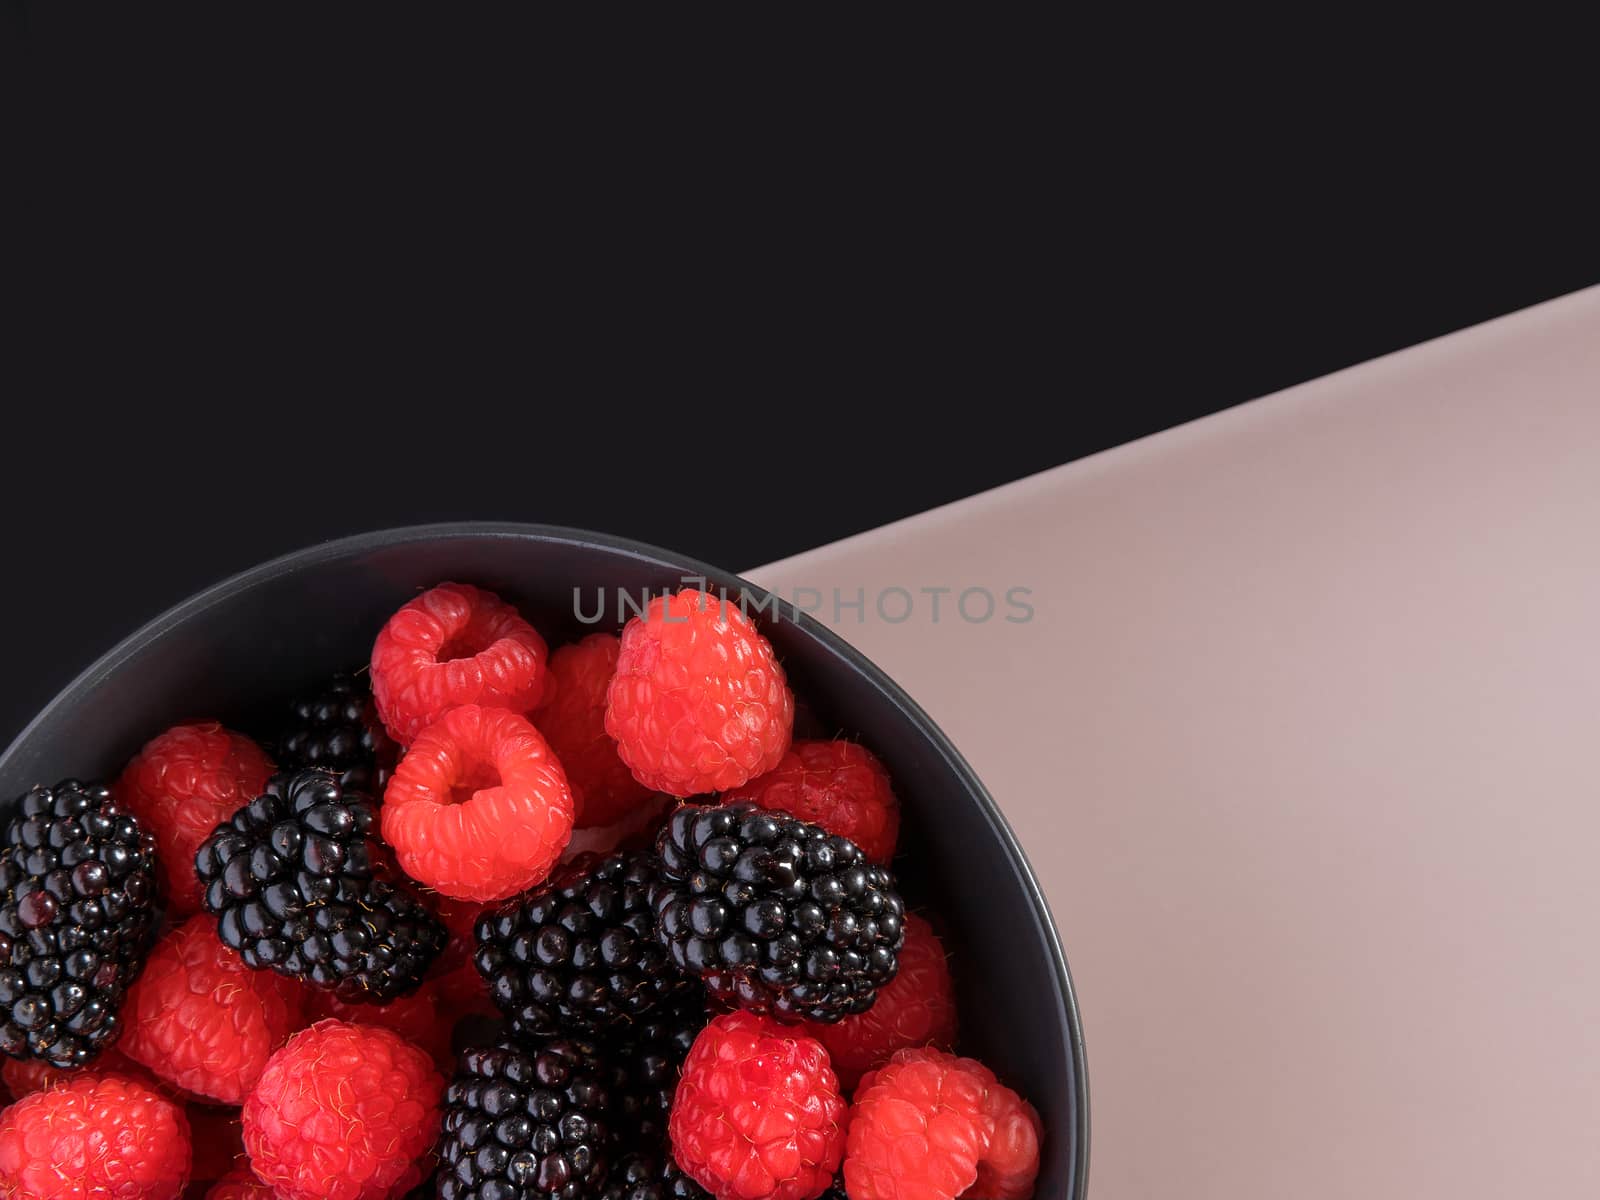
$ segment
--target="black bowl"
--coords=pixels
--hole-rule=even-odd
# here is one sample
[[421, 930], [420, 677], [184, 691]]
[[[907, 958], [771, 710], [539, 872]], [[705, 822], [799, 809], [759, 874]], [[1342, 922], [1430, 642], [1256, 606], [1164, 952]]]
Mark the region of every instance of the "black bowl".
[[[455, 579], [488, 587], [516, 603], [553, 646], [589, 631], [620, 628], [619, 593], [673, 590], [698, 577], [767, 607], [750, 609], [773, 643], [794, 687], [825, 731], [843, 730], [857, 737], [885, 762], [907, 811], [897, 871], [911, 906], [933, 911], [950, 948], [960, 1001], [963, 1051], [981, 1059], [1038, 1107], [1046, 1130], [1044, 1162], [1036, 1193], [1040, 1200], [1081, 1197], [1086, 1190], [1088, 1109], [1082, 1035], [1066, 963], [1039, 887], [1008, 826], [971, 769], [923, 711], [884, 674], [825, 627], [734, 576], [651, 547], [569, 529], [503, 524], [451, 524], [362, 535], [293, 553], [216, 585], [157, 618], [102, 657], [50, 703], [0, 758], [0, 796], [6, 809], [30, 786], [69, 777], [109, 779], [146, 740], [178, 720], [213, 716], [246, 731], [272, 721], [286, 697], [328, 674], [364, 662], [382, 622], [405, 600], [433, 583]], [[606, 616], [589, 624], [603, 595]]]

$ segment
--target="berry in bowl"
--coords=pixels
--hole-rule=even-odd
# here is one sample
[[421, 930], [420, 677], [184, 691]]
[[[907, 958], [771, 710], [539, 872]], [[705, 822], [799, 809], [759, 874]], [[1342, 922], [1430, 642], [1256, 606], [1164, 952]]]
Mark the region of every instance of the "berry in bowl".
[[23, 1196], [274, 1197], [295, 1200], [519, 1200], [1055, 1198], [1084, 1194], [1088, 1106], [1080, 1029], [1060, 947], [1026, 863], [990, 799], [942, 734], [893, 683], [828, 631], [738, 579], [630, 542], [545, 527], [458, 524], [367, 535], [302, 551], [215, 586], [137, 632], [67, 688], [0, 758], [0, 1046], [10, 1103], [0, 1115], [0, 1191]]

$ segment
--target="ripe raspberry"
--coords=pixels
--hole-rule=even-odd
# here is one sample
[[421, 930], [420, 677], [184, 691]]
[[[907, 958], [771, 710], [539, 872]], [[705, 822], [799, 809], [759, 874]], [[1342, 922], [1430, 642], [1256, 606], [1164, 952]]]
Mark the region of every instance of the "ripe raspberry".
[[385, 1200], [419, 1183], [426, 1173], [426, 1158], [438, 1133], [443, 1080], [426, 1054], [389, 1030], [328, 1020], [300, 1032], [272, 1057], [243, 1109], [244, 1142], [256, 1176], [276, 1189], [278, 1200]]
[[222, 1104], [241, 1105], [274, 1051], [304, 1022], [302, 991], [292, 980], [274, 973], [251, 970], [218, 939], [215, 921], [202, 913], [166, 934], [149, 956], [145, 968], [129, 992], [124, 1011], [124, 1033], [118, 1046], [127, 1056], [178, 1087]]
[[197, 1185], [214, 1183], [239, 1170], [249, 1173], [243, 1145], [240, 1110], [232, 1107], [222, 1108], [191, 1104], [186, 1110], [193, 1144], [193, 1164], [191, 1174], [191, 1190], [197, 1190]]
[[892, 859], [899, 831], [900, 807], [885, 769], [869, 751], [854, 742], [834, 741], [796, 741], [774, 769], [724, 794], [724, 801], [750, 801], [766, 809], [786, 812], [855, 842], [872, 861], [885, 866]]
[[457, 900], [488, 901], [506, 898], [544, 881], [571, 835], [573, 803], [563, 770], [540, 733], [524, 718], [506, 709], [461, 705], [421, 732], [400, 762], [388, 786], [382, 809], [382, 832], [409, 876]]
[[698, 1037], [684, 1062], [668, 1125], [676, 1165], [720, 1200], [813, 1200], [831, 1184], [845, 1149], [846, 1108], [825, 1051], [817, 1041], [764, 1016], [738, 1011], [714, 1019]]
[[795, 701], [770, 645], [737, 606], [700, 591], [688, 590], [652, 601], [644, 618], [634, 618], [624, 627], [615, 675], [609, 687], [605, 726], [636, 779], [652, 789], [681, 797], [730, 789], [774, 768], [790, 746]]
[[555, 651], [551, 658], [546, 693], [532, 718], [563, 766], [573, 793], [577, 827], [605, 826], [621, 820], [651, 795], [651, 790], [636, 780], [605, 727], [606, 695], [620, 652], [621, 641], [611, 634], [597, 633]]
[[469, 704], [527, 713], [540, 703], [548, 667], [546, 642], [514, 609], [492, 593], [464, 584], [444, 583], [413, 599], [393, 615], [376, 638], [371, 663], [372, 688], [381, 718], [394, 740], [405, 746], [453, 706]]
[[1031, 1200], [1039, 1168], [1042, 1126], [1036, 1110], [1010, 1089], [996, 1083], [988, 1093], [987, 1112], [995, 1124], [988, 1150], [979, 1163], [977, 1179], [970, 1192], [970, 1196], [984, 1200]]
[[0, 1078], [15, 1100], [64, 1082], [93, 1076], [97, 1078], [114, 1075], [130, 1079], [156, 1090], [162, 1090], [154, 1077], [140, 1065], [129, 1060], [114, 1046], [105, 1050], [85, 1068], [59, 1068], [37, 1059], [18, 1060], [7, 1057], [0, 1061]]
[[863, 1077], [853, 1107], [843, 1174], [851, 1200], [950, 1200], [963, 1195], [984, 1200], [1028, 1200], [1038, 1168], [1039, 1126], [1031, 1108], [978, 1061], [929, 1048], [899, 1050], [884, 1067]]
[[884, 1064], [896, 1050], [930, 1044], [945, 1050], [953, 1047], [957, 1028], [957, 1009], [945, 950], [926, 920], [910, 914], [905, 920], [906, 938], [899, 955], [899, 972], [879, 993], [871, 1008], [833, 1024], [809, 1023], [805, 1030], [827, 1048], [833, 1067], [846, 1091], [852, 1090], [864, 1073]]
[[205, 1194], [204, 1200], [277, 1200], [278, 1194], [273, 1188], [257, 1179], [247, 1164], [236, 1168], [217, 1182]]
[[78, 1200], [111, 1196], [119, 1200], [178, 1200], [188, 1180], [191, 1162], [191, 1134], [183, 1110], [154, 1091], [127, 1079], [88, 1074], [26, 1097], [0, 1114], [0, 1195], [27, 1200]]
[[195, 854], [214, 828], [258, 795], [273, 771], [273, 763], [254, 742], [213, 722], [178, 725], [149, 742], [125, 768], [114, 789], [119, 801], [156, 837], [160, 871], [170, 912], [185, 916], [202, 910], [202, 888], [193, 868]]

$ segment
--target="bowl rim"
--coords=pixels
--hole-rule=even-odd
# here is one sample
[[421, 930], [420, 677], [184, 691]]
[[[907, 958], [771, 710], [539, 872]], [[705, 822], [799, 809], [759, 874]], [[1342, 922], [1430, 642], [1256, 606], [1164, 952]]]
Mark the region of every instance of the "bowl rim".
[[1053, 973], [1063, 1008], [1074, 1072], [1076, 1153], [1071, 1175], [1073, 1196], [1086, 1196], [1090, 1144], [1089, 1085], [1081, 1016], [1063, 947], [1050, 907], [1026, 854], [987, 788], [947, 735], [898, 683], [845, 639], [805, 612], [739, 575], [645, 542], [579, 528], [547, 524], [492, 521], [450, 521], [387, 528], [349, 535], [290, 551], [227, 577], [195, 593], [146, 622], [93, 661], [48, 701], [0, 754], [2, 767], [57, 710], [70, 707], [149, 643], [207, 609], [260, 584], [307, 567], [364, 552], [414, 542], [488, 537], [599, 547], [650, 563], [682, 570], [685, 579], [701, 578], [720, 587], [742, 589], [765, 604], [776, 604], [784, 620], [796, 624], [875, 687], [917, 729], [976, 800], [992, 833], [1000, 840], [1030, 900], [1035, 923], [1051, 951]]

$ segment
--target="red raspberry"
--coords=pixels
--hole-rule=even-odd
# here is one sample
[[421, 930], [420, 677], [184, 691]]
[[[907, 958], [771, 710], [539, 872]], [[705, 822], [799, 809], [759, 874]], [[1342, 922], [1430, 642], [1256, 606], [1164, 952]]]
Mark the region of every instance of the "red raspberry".
[[461, 705], [421, 732], [400, 762], [387, 787], [382, 808], [382, 836], [394, 848], [399, 864], [411, 877], [455, 900], [486, 901], [505, 899], [544, 880], [571, 835], [573, 802], [562, 768], [540, 733], [524, 718], [506, 709]]
[[775, 767], [790, 746], [795, 702], [770, 645], [737, 606], [697, 590], [687, 590], [651, 601], [645, 617], [631, 619], [623, 630], [616, 672], [609, 689], [605, 725], [637, 780], [652, 789], [681, 797], [731, 789]]
[[0, 1078], [15, 1100], [61, 1083], [89, 1077], [101, 1078], [115, 1076], [136, 1082], [180, 1103], [187, 1103], [192, 1097], [166, 1082], [158, 1079], [143, 1066], [125, 1057], [117, 1046], [104, 1050], [87, 1067], [72, 1069], [56, 1068], [36, 1059], [20, 1060], [7, 1057], [0, 1061]]
[[978, 1177], [969, 1195], [987, 1200], [1031, 1200], [1040, 1164], [1041, 1122], [1034, 1108], [1009, 1088], [996, 1084], [989, 1090], [987, 1110], [994, 1124], [994, 1130], [987, 1152], [978, 1164]]
[[225, 1104], [242, 1104], [272, 1054], [304, 1021], [302, 990], [293, 980], [270, 971], [253, 971], [218, 939], [215, 919], [201, 913], [165, 935], [152, 951], [144, 968], [129, 991], [123, 1011], [125, 1031], [118, 1045], [124, 1054], [185, 1091]]
[[187, 1112], [193, 1146], [192, 1190], [196, 1184], [215, 1183], [237, 1170], [248, 1171], [242, 1140], [242, 1124], [239, 1109], [189, 1105]]
[[194, 866], [197, 849], [216, 827], [260, 794], [274, 767], [267, 755], [249, 739], [214, 722], [178, 725], [149, 742], [125, 768], [115, 788], [119, 800], [157, 838], [158, 856], [170, 912], [185, 916], [201, 910], [202, 889]]
[[836, 1024], [808, 1023], [804, 1029], [824, 1045], [844, 1089], [852, 1090], [866, 1072], [884, 1064], [894, 1052], [904, 1048], [931, 1045], [947, 1050], [953, 1046], [957, 1029], [957, 1012], [951, 976], [944, 948], [928, 923], [916, 915], [907, 915], [905, 943], [899, 953], [899, 971], [893, 980], [879, 991], [874, 1004], [863, 1013], [848, 1016]]
[[471, 704], [528, 713], [540, 702], [546, 678], [547, 648], [541, 636], [511, 607], [494, 594], [465, 584], [444, 583], [412, 600], [392, 616], [376, 638], [371, 663], [372, 689], [380, 716], [393, 739], [404, 746], [453, 706]]
[[272, 1188], [258, 1180], [247, 1165], [236, 1168], [206, 1192], [204, 1200], [277, 1200], [278, 1193]]
[[847, 1110], [825, 1051], [817, 1041], [767, 1017], [747, 1012], [736, 1012], [715, 1018], [697, 1037], [684, 1062], [669, 1121], [669, 1135], [677, 1165], [719, 1200], [814, 1200], [829, 1188], [844, 1152]]
[[317, 1019], [331, 1018], [352, 1024], [374, 1026], [388, 1029], [427, 1052], [442, 1069], [450, 1069], [452, 1058], [450, 1044], [453, 1021], [447, 1018], [440, 1001], [440, 980], [428, 980], [421, 988], [409, 995], [382, 1005], [344, 1002], [330, 992], [316, 988], [311, 1007]]
[[634, 778], [605, 727], [606, 696], [622, 645], [615, 635], [597, 633], [555, 651], [551, 658], [546, 694], [532, 718], [563, 765], [574, 796], [577, 827], [605, 826], [622, 819], [651, 795], [650, 790]]
[[1027, 1200], [1038, 1168], [1039, 1126], [1031, 1109], [979, 1062], [930, 1048], [898, 1050], [884, 1067], [863, 1077], [851, 1113], [844, 1176], [850, 1200], [950, 1200], [965, 1195], [984, 1200]]
[[855, 842], [872, 861], [886, 866], [893, 856], [899, 830], [900, 805], [891, 788], [888, 773], [871, 753], [856, 743], [837, 741], [796, 741], [775, 768], [724, 795], [724, 801], [749, 801], [768, 809], [786, 812]]
[[95, 1196], [120, 1200], [178, 1200], [189, 1178], [191, 1159], [190, 1131], [182, 1108], [150, 1089], [126, 1078], [79, 1073], [79, 1077], [25, 1097], [0, 1114], [0, 1195], [26, 1200], [84, 1200]]
[[272, 1057], [243, 1109], [244, 1141], [254, 1174], [276, 1189], [278, 1200], [381, 1200], [402, 1194], [422, 1180], [426, 1160], [438, 1132], [443, 1081], [428, 1055], [389, 1030], [328, 1020], [300, 1032]]

